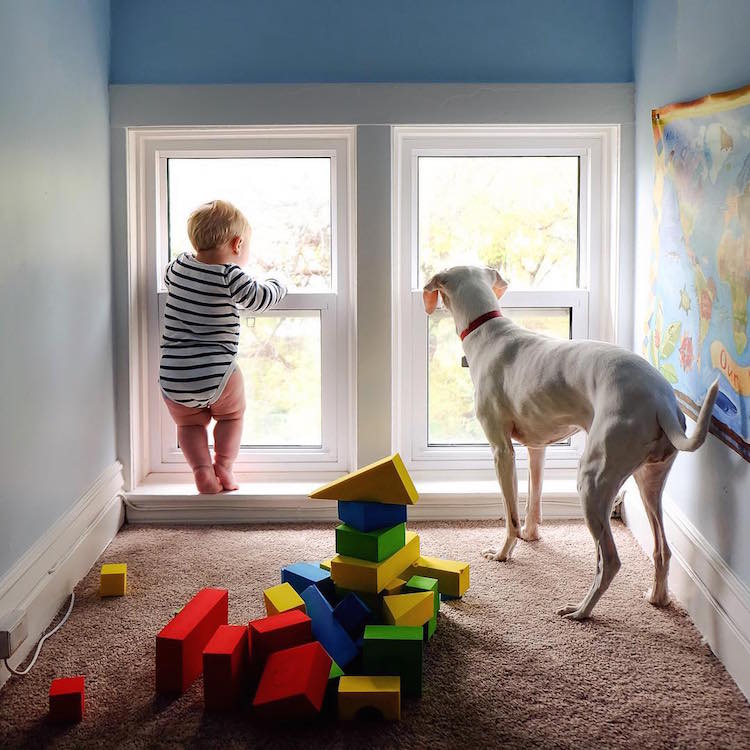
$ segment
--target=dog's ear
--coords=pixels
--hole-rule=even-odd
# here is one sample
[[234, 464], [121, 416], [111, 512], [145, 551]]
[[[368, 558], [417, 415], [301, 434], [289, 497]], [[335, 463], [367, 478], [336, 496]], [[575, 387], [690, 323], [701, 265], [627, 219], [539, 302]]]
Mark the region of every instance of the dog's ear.
[[423, 289], [423, 301], [425, 310], [428, 315], [431, 315], [436, 309], [438, 302], [438, 298], [442, 282], [441, 274], [434, 275]]
[[486, 270], [489, 282], [497, 298], [500, 299], [506, 291], [508, 287], [508, 282], [504, 279], [502, 277], [497, 270], [487, 267]]

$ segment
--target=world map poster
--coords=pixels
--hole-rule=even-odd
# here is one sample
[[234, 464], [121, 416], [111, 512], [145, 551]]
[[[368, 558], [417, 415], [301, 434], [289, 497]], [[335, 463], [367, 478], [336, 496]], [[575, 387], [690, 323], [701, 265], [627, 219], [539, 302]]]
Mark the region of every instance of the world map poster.
[[651, 112], [655, 150], [654, 218], [652, 229], [649, 308], [643, 345], [645, 354], [671, 384], [685, 413], [695, 418], [711, 383], [718, 377], [721, 387], [712, 415], [710, 431], [750, 462], [750, 349], [748, 345], [748, 302], [750, 294], [750, 85], [739, 90], [711, 95], [695, 101], [670, 105]]

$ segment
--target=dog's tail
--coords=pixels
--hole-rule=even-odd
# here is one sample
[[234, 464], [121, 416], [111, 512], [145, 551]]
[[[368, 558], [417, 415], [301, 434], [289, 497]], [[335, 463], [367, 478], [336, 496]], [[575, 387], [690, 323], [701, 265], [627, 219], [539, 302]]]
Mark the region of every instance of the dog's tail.
[[687, 437], [679, 420], [677, 411], [672, 404], [666, 404], [658, 411], [657, 416], [660, 425], [672, 444], [677, 450], [691, 452], [696, 450], [704, 443], [708, 430], [712, 411], [719, 389], [719, 382], [717, 378], [708, 390], [698, 416], [696, 428], [691, 437]]

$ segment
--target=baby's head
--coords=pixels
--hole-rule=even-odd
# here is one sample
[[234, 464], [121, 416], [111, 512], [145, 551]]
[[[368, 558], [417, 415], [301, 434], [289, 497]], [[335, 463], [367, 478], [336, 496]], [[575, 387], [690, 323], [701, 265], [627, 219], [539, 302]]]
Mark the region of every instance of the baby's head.
[[187, 224], [188, 236], [197, 254], [215, 257], [218, 262], [234, 262], [244, 266], [249, 258], [249, 251], [251, 228], [245, 216], [231, 203], [221, 200], [215, 200], [197, 207], [190, 215]]

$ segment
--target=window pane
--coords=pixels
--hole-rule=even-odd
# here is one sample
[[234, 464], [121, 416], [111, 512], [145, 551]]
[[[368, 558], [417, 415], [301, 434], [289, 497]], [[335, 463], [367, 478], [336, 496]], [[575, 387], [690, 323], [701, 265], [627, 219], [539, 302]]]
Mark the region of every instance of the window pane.
[[[486, 444], [486, 439], [474, 411], [474, 391], [468, 368], [460, 366], [463, 351], [460, 339], [456, 332], [452, 317], [446, 310], [438, 309], [429, 319], [428, 382], [428, 445], [449, 445]], [[571, 312], [569, 308], [503, 308], [503, 314], [518, 324], [536, 332], [563, 339], [570, 339]]]
[[578, 274], [578, 221], [579, 157], [481, 157], [418, 157], [418, 248], [420, 287], [436, 272], [454, 265], [487, 265], [498, 268], [514, 289], [576, 289]]
[[251, 255], [248, 271], [256, 275], [266, 275], [282, 269], [294, 287], [311, 291], [331, 289], [331, 159], [315, 157], [251, 158], [173, 158], [168, 160], [169, 246], [170, 259], [182, 252], [193, 252], [186, 231], [187, 216], [199, 205], [215, 199], [229, 200], [244, 213], [252, 227]]
[[293, 446], [320, 447], [322, 442], [321, 403], [321, 321], [319, 311], [302, 312], [296, 311], [292, 316], [243, 317], [241, 329], [238, 362], [244, 378], [247, 403], [243, 428], [242, 445], [247, 447], [268, 446]]

